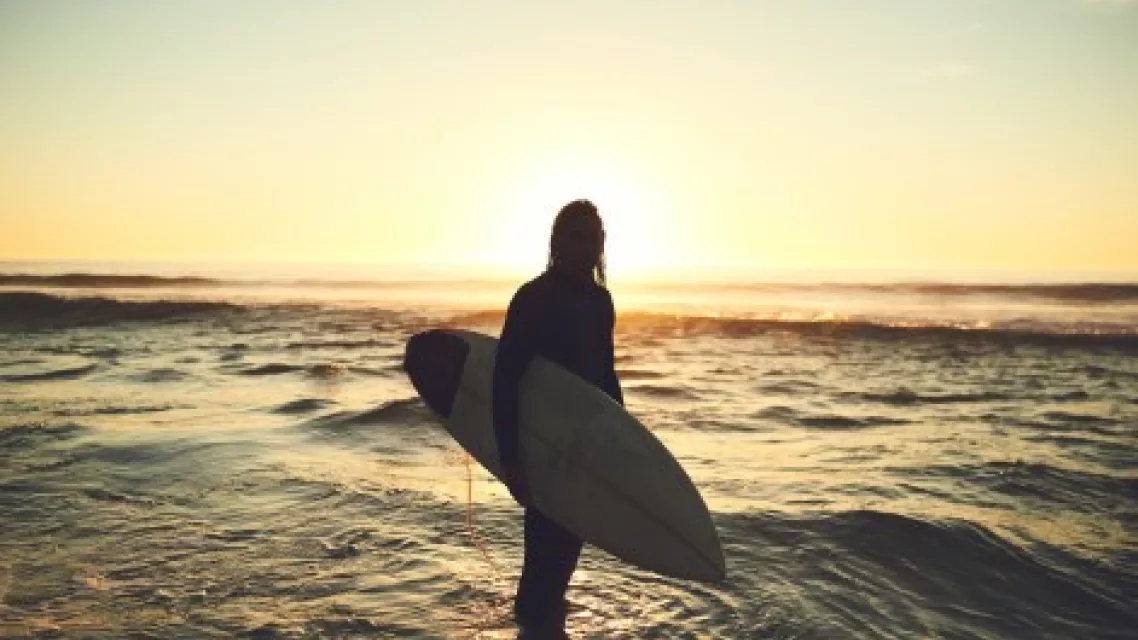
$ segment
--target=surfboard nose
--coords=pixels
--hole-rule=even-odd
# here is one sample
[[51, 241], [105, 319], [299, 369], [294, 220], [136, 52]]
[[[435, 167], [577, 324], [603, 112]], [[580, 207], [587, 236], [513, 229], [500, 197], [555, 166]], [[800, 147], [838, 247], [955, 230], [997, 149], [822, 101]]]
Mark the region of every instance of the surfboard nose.
[[404, 356], [403, 367], [417, 391], [431, 409], [445, 419], [450, 416], [456, 392], [462, 376], [469, 347], [460, 337], [437, 328], [411, 336], [407, 343]]

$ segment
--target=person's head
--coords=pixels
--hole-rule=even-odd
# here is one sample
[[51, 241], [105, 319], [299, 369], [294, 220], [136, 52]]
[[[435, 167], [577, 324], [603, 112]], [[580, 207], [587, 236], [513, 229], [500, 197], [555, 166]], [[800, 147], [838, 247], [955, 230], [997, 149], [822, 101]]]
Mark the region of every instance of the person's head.
[[604, 250], [605, 232], [597, 207], [589, 200], [579, 199], [566, 204], [558, 213], [554, 221], [550, 239], [550, 248], [548, 264], [550, 268], [557, 267], [576, 273], [587, 273], [593, 276], [598, 284], [605, 287], [606, 281]]

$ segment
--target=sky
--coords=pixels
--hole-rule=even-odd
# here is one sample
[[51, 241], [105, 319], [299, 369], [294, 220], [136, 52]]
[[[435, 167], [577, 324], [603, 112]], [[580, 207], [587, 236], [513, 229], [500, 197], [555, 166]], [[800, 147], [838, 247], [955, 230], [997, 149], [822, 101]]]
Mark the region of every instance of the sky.
[[497, 267], [522, 273], [543, 267], [552, 217], [567, 200], [584, 196], [599, 204], [607, 231], [611, 276], [690, 268], [1138, 271], [1138, 2], [1122, 0], [834, 0], [683, 2], [656, 0], [604, 2], [160, 1], [0, 1], [0, 260], [54, 259], [385, 263]]

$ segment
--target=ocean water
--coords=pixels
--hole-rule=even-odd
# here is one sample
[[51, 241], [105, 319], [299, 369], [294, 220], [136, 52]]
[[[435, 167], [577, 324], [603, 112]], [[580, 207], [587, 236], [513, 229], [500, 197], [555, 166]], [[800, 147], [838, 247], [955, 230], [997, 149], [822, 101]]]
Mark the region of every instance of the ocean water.
[[[617, 362], [629, 409], [671, 449], [702, 491], [719, 530], [729, 569], [725, 584], [705, 585], [656, 576], [587, 547], [571, 588], [570, 633], [579, 638], [1136, 638], [1138, 627], [1138, 286], [1131, 283], [780, 282], [613, 285], [618, 309]], [[0, 637], [147, 638], [513, 638], [509, 613], [521, 552], [521, 514], [501, 485], [465, 456], [420, 402], [400, 367], [405, 339], [424, 328], [455, 325], [496, 335], [515, 280], [360, 279], [357, 274], [259, 274], [178, 270], [66, 269], [57, 265], [4, 265], [0, 294]]]

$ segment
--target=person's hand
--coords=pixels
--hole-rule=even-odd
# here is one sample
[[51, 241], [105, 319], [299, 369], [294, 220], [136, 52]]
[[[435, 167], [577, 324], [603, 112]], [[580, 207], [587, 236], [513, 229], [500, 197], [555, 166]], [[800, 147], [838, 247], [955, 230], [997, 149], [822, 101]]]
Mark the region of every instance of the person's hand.
[[502, 469], [503, 480], [511, 494], [520, 505], [525, 506], [531, 506], [532, 502], [527, 475], [519, 462], [503, 464]]

